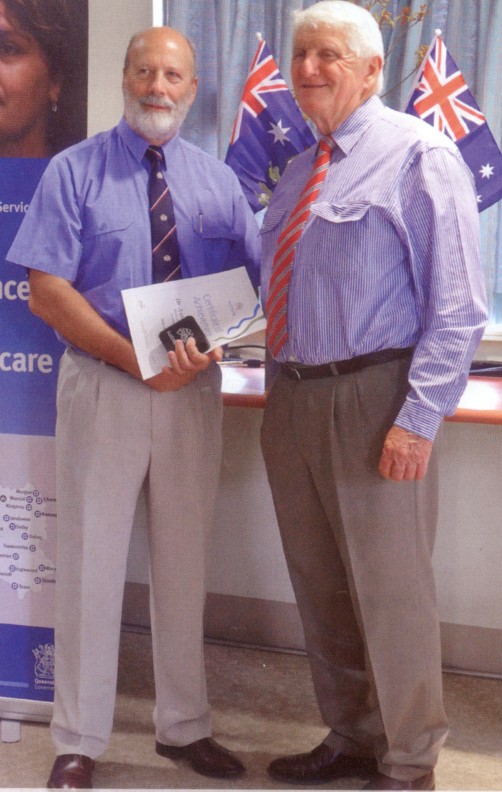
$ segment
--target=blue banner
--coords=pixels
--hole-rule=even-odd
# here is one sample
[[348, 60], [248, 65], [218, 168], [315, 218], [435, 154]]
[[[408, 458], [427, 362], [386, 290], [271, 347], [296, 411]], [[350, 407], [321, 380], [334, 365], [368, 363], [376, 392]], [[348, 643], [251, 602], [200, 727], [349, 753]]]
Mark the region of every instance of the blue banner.
[[53, 435], [55, 426], [55, 397], [58, 363], [64, 347], [57, 339], [53, 330], [31, 313], [28, 308], [29, 286], [26, 273], [19, 267], [6, 264], [5, 258], [30, 202], [36, 187], [48, 163], [48, 159], [6, 158], [0, 160], [0, 401], [0, 433], [10, 433], [24, 435]]
[[53, 598], [55, 574], [55, 526], [56, 510], [54, 461], [55, 401], [58, 363], [64, 347], [56, 338], [54, 331], [30, 312], [28, 275], [20, 267], [7, 264], [5, 258], [25, 214], [37, 185], [48, 163], [48, 159], [0, 158], [0, 436], [2, 443], [0, 473], [0, 698], [49, 702], [53, 700], [54, 631], [52, 626], [54, 602]]
[[40, 701], [52, 701], [54, 688], [54, 630], [50, 628], [0, 624], [0, 696], [11, 699], [26, 699]]
[[2, 59], [2, 96], [0, 114], [0, 716], [49, 718], [54, 686], [54, 596], [56, 572], [56, 529], [55, 434], [57, 372], [63, 347], [51, 328], [30, 312], [28, 274], [22, 268], [6, 264], [8, 252], [51, 156], [87, 137], [88, 44], [89, 21], [87, 0], [45, 0], [30, 5], [31, 11], [21, 3], [6, 1], [2, 5], [2, 35], [8, 55]]

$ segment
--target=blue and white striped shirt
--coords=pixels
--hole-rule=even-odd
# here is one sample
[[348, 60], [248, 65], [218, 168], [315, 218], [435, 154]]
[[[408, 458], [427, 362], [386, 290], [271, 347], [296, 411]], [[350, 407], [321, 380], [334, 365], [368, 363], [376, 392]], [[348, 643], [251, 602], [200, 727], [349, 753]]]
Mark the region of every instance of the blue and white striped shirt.
[[[419, 119], [386, 108], [375, 95], [355, 111], [333, 134], [336, 144], [328, 174], [297, 247], [288, 297], [288, 339], [278, 358], [317, 365], [388, 348], [416, 346], [409, 375], [410, 390], [395, 423], [405, 429], [433, 440], [443, 416], [453, 413], [465, 387], [469, 367], [487, 320], [485, 292], [480, 260], [478, 211], [472, 176], [452, 141]], [[314, 146], [290, 162], [273, 195], [262, 226], [262, 285], [264, 306], [277, 239], [309, 175], [315, 156]]]

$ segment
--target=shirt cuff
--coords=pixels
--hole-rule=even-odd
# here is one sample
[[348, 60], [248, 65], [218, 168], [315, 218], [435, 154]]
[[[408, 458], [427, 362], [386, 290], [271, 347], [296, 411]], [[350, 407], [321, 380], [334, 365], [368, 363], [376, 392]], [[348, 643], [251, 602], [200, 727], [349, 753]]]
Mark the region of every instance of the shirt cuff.
[[394, 423], [396, 425], [408, 431], [433, 441], [444, 418], [437, 413], [416, 404], [405, 401]]

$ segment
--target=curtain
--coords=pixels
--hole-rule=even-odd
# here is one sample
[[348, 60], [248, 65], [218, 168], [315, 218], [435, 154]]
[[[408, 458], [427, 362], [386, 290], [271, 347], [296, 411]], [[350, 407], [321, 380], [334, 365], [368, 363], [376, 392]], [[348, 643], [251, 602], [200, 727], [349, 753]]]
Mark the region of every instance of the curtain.
[[197, 49], [199, 80], [199, 92], [198, 99], [184, 125], [183, 133], [185, 137], [215, 156], [224, 159], [229, 142], [231, 130], [249, 67], [257, 47], [256, 33], [260, 32], [267, 42], [285, 78], [289, 80], [289, 64], [291, 49], [292, 11], [313, 4], [313, 0], [217, 0], [166, 0], [165, 17], [166, 24], [182, 31], [191, 39]]
[[[289, 65], [291, 50], [292, 11], [310, 6], [317, 0], [165, 0], [165, 22], [189, 35], [198, 52], [199, 92], [198, 99], [184, 125], [183, 135], [221, 160], [225, 157], [233, 122], [249, 67], [257, 46], [256, 32], [262, 33], [277, 61], [285, 79], [290, 82]], [[419, 47], [429, 45], [436, 29], [440, 29], [445, 43], [487, 119], [497, 143], [502, 147], [502, 53], [499, 43], [502, 30], [502, 2], [498, 0], [430, 0], [428, 12], [424, 19], [409, 29], [399, 26], [382, 28], [388, 56], [385, 69], [385, 103], [396, 109], [403, 110], [410, 92]], [[481, 213], [482, 250], [492, 322], [502, 324], [502, 201]], [[394, 16], [407, 6], [416, 13], [426, 0], [390, 0], [389, 9]]]

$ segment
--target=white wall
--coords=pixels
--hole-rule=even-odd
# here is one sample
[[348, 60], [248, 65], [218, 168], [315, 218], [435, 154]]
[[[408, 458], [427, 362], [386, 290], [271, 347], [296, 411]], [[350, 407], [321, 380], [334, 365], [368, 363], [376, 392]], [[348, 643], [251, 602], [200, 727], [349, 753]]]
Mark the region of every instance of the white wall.
[[502, 629], [502, 426], [447, 423], [444, 428], [440, 470], [440, 515], [434, 560], [441, 616], [442, 621], [452, 624]]
[[123, 107], [121, 86], [123, 61], [128, 42], [134, 33], [152, 25], [152, 0], [89, 0], [89, 89], [88, 112], [88, 135], [113, 127], [121, 117]]
[[[445, 623], [502, 630], [502, 488], [500, 483], [502, 467], [502, 426], [448, 423], [444, 426], [440, 465], [440, 510], [434, 561], [441, 619]], [[208, 590], [213, 593], [291, 603], [294, 599], [283, 556], [269, 488], [259, 445], [260, 409], [226, 408], [224, 422], [224, 453], [208, 578]], [[148, 583], [148, 566], [144, 536], [144, 506], [140, 504], [130, 554], [128, 580], [137, 583]]]

